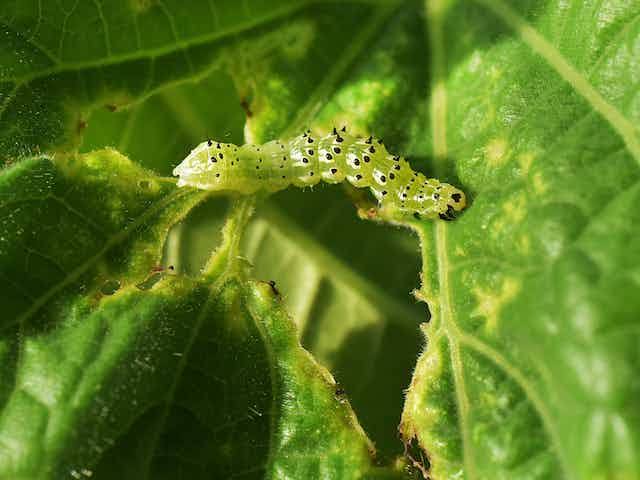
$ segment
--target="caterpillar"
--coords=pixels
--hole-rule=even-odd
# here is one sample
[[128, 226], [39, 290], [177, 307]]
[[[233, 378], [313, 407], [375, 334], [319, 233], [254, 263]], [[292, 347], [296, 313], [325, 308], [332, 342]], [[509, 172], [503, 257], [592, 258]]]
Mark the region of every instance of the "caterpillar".
[[438, 218], [450, 220], [466, 206], [465, 193], [449, 184], [427, 178], [421, 173], [415, 172], [404, 158], [389, 154], [382, 141], [373, 137], [364, 138], [348, 135], [344, 126], [339, 132], [335, 127], [332, 133], [322, 137], [314, 137], [310, 130], [295, 138], [284, 142], [277, 140], [260, 145], [246, 144], [241, 146], [208, 140], [196, 146], [186, 158], [173, 170], [173, 174], [179, 177], [178, 186], [187, 185], [207, 190], [227, 190], [248, 194], [260, 191], [273, 192], [284, 189], [292, 184], [298, 187], [312, 186], [322, 181], [329, 183], [339, 183], [345, 180], [357, 188], [369, 187], [382, 209], [412, 214], [421, 218]]

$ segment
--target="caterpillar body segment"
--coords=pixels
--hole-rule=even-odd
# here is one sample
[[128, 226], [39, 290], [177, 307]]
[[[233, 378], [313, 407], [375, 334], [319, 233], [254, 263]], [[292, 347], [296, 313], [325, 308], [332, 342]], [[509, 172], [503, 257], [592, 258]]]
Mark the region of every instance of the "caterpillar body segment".
[[274, 140], [261, 145], [246, 144], [241, 146], [209, 140], [198, 145], [172, 172], [179, 177], [178, 186], [188, 185], [207, 190], [228, 190], [250, 195], [258, 191], [274, 192], [292, 185], [299, 187], [312, 186], [322, 181], [329, 183], [340, 183], [346, 181], [358, 188], [369, 188], [384, 210], [413, 214], [417, 214], [421, 217], [451, 219], [455, 212], [461, 211], [466, 205], [466, 198], [463, 192], [449, 184], [427, 178], [421, 173], [415, 172], [404, 158], [390, 154], [381, 141], [374, 138], [354, 137], [345, 132], [334, 129], [332, 133], [322, 137], [314, 136], [310, 131], [287, 141]]

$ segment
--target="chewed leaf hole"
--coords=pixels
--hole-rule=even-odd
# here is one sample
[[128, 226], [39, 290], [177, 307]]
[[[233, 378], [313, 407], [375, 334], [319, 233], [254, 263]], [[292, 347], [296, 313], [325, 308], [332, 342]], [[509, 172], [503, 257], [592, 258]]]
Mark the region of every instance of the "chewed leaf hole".
[[121, 285], [120, 281], [116, 280], [106, 280], [102, 285], [100, 289], [100, 293], [104, 295], [112, 295], [118, 291], [121, 287]]

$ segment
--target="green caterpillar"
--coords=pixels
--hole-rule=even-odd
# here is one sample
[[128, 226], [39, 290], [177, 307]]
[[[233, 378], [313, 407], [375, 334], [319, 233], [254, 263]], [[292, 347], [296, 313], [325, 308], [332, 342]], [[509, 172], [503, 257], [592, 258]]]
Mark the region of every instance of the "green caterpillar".
[[309, 130], [302, 135], [285, 142], [272, 141], [262, 145], [247, 144], [240, 146], [208, 140], [200, 144], [174, 169], [173, 174], [179, 177], [178, 186], [188, 185], [207, 190], [228, 190], [249, 194], [261, 191], [273, 192], [284, 189], [292, 184], [298, 187], [312, 186], [322, 181], [329, 183], [339, 183], [345, 180], [357, 188], [369, 187], [382, 208], [417, 215], [421, 217], [451, 220], [455, 213], [466, 207], [466, 200], [463, 192], [449, 184], [442, 183], [436, 179], [428, 179], [421, 173], [413, 171], [406, 160], [388, 153], [381, 140], [355, 137], [347, 134], [345, 128], [339, 131], [334, 128], [332, 133], [323, 137], [313, 137]]

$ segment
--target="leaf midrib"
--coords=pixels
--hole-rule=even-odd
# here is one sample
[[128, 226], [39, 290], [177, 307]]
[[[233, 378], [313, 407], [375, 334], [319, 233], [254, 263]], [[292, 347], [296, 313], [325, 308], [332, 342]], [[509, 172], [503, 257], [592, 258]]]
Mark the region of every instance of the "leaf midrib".
[[[436, 314], [440, 329], [444, 332], [449, 344], [449, 354], [458, 410], [458, 422], [462, 439], [462, 462], [469, 479], [478, 478], [471, 449], [472, 445], [467, 419], [469, 404], [465, 386], [464, 373], [460, 358], [460, 348], [455, 334], [456, 326], [449, 282], [449, 259], [447, 251], [447, 224], [438, 220], [433, 230], [437, 266], [438, 290], [438, 305], [433, 310]], [[426, 28], [431, 49], [431, 63], [433, 74], [430, 85], [432, 96], [429, 112], [433, 143], [433, 149], [436, 170], [441, 170], [447, 158], [447, 133], [446, 129], [447, 105], [447, 94], [445, 85], [446, 71], [442, 18], [446, 11], [445, 4], [441, 1], [425, 0]], [[435, 298], [427, 291], [427, 285], [425, 281], [421, 288], [425, 298]], [[421, 238], [422, 254], [425, 258], [430, 253], [425, 251], [426, 239]], [[426, 272], [423, 272], [423, 278], [427, 278]]]
[[[437, 221], [433, 231], [435, 239], [435, 254], [437, 259], [438, 305], [434, 310], [437, 314], [437, 319], [448, 341], [451, 366], [453, 376], [458, 413], [458, 420], [462, 438], [463, 456], [462, 460], [464, 468], [470, 479], [478, 478], [472, 448], [472, 443], [468, 423], [469, 404], [465, 386], [464, 373], [460, 357], [460, 348], [455, 334], [457, 327], [455, 321], [449, 281], [449, 262], [447, 250], [447, 226], [445, 222]], [[432, 52], [431, 63], [433, 72], [431, 87], [433, 94], [429, 111], [433, 142], [433, 149], [437, 169], [442, 169], [447, 158], [446, 106], [447, 94], [445, 85], [446, 71], [442, 18], [445, 13], [445, 6], [443, 2], [425, 0], [426, 20]], [[422, 288], [426, 298], [433, 298], [425, 290], [425, 283]], [[424, 249], [426, 242], [423, 238], [421, 242]], [[429, 253], [423, 250], [422, 254], [425, 256]], [[423, 273], [423, 279], [427, 276]]]
[[602, 116], [624, 141], [631, 155], [640, 163], [640, 140], [638, 131], [634, 124], [623, 115], [615, 106], [608, 102], [592, 84], [541, 34], [515, 11], [501, 0], [475, 0], [487, 8], [497, 16], [509, 27], [519, 34], [524, 43], [546, 60], [550, 67], [587, 101], [592, 108]]

